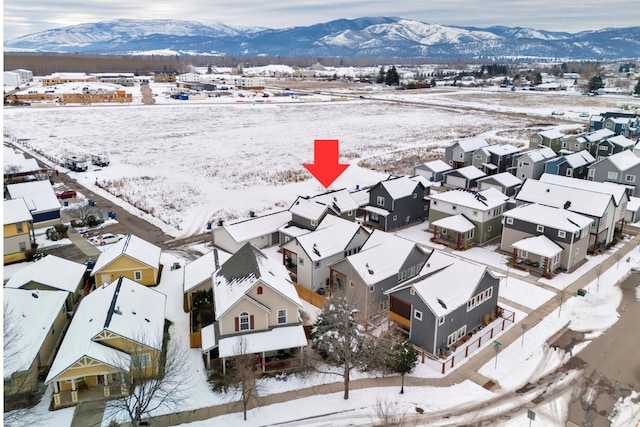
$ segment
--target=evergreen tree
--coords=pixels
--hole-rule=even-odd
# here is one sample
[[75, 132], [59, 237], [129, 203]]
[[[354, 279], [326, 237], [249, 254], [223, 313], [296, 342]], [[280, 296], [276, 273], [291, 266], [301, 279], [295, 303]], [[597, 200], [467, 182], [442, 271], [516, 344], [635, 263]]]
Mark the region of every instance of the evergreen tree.
[[334, 295], [331, 302], [325, 306], [323, 310], [318, 316], [312, 334], [312, 345], [329, 365], [343, 368], [341, 375], [344, 380], [344, 400], [349, 399], [349, 390], [350, 374], [353, 369], [362, 366], [366, 353], [363, 349], [369, 347], [367, 344], [369, 339], [363, 332], [356, 318], [357, 308], [346, 296]]
[[386, 74], [385, 70], [383, 66], [381, 66], [379, 72], [378, 71], [378, 76], [376, 80], [376, 83], [384, 83]]
[[635, 87], [634, 92], [635, 95], [640, 95], [640, 82], [639, 80]]
[[603, 81], [601, 76], [598, 74], [599, 75], [595, 75], [589, 80], [589, 84], [588, 87], [589, 91], [594, 92], [601, 88], [603, 88], [605, 85]]
[[399, 84], [399, 75], [395, 67], [396, 66], [392, 66], [387, 72], [386, 74], [385, 83], [390, 86], [395, 84], [395, 85]]

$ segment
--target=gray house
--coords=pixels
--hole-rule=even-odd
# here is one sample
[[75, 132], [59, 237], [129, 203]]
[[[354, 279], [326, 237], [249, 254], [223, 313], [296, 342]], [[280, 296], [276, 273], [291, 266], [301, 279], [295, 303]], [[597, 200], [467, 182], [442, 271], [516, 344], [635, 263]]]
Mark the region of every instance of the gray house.
[[454, 169], [460, 168], [471, 165], [473, 153], [480, 148], [489, 145], [484, 138], [472, 138], [469, 139], [458, 141], [451, 145], [445, 148], [445, 157], [444, 161]]
[[422, 176], [402, 177], [392, 177], [380, 182], [369, 189], [369, 205], [362, 208], [365, 214], [363, 223], [367, 226], [385, 231], [389, 231], [412, 223], [424, 220], [428, 215], [429, 204], [428, 197], [432, 184]]
[[472, 165], [481, 170], [487, 175], [491, 175], [504, 172], [511, 166], [513, 159], [521, 149], [505, 143], [504, 145], [491, 145], [480, 148], [473, 153]]
[[402, 283], [385, 292], [389, 297], [389, 319], [407, 332], [412, 343], [430, 353], [436, 355], [446, 353], [468, 334], [472, 334], [479, 328], [488, 324], [499, 315], [498, 299], [500, 280], [486, 266], [477, 264], [434, 249], [418, 277], [406, 283]]
[[428, 257], [430, 252], [424, 250], [415, 242], [375, 229], [362, 247], [361, 252], [349, 256], [330, 266], [330, 279], [333, 289], [343, 289], [351, 299], [356, 302], [365, 319], [372, 320], [378, 317], [382, 312], [388, 308], [388, 299], [384, 292], [417, 276]]
[[621, 135], [617, 135], [602, 140], [597, 143], [597, 145], [595, 157], [599, 160], [606, 157], [628, 150], [632, 151], [634, 147], [635, 142]]
[[510, 197], [515, 195], [521, 186], [523, 181], [515, 176], [507, 172], [503, 172], [498, 174], [489, 176], [482, 178], [477, 181], [479, 191], [481, 191], [491, 187], [495, 188], [502, 193]]
[[588, 175], [587, 179], [591, 181], [600, 182], [612, 182], [624, 185], [627, 187], [629, 195], [638, 194], [638, 185], [640, 181], [640, 159], [631, 151], [627, 150], [602, 159], [589, 166]]
[[474, 166], [470, 165], [458, 169], [454, 169], [444, 174], [444, 181], [446, 185], [467, 189], [476, 188], [478, 180], [486, 175], [483, 171]]
[[615, 133], [610, 130], [606, 129], [601, 129], [596, 131], [590, 132], [584, 135], [585, 140], [587, 141], [586, 148], [594, 158], [598, 158], [598, 148], [600, 143], [606, 139], [615, 136]]
[[545, 206], [535, 203], [518, 207], [502, 214], [504, 218], [500, 250], [512, 253], [511, 264], [526, 269], [537, 271], [550, 278], [554, 272], [559, 269], [570, 271], [579, 265], [586, 258], [589, 238], [589, 229], [592, 222], [591, 218], [561, 208]]
[[538, 179], [543, 174], [546, 161], [555, 157], [556, 157], [556, 153], [550, 148], [545, 146], [539, 148], [527, 151], [514, 158], [513, 165], [510, 171], [517, 177], [522, 180], [531, 179]]
[[544, 173], [571, 177], [581, 179], [587, 178], [588, 166], [594, 162], [595, 160], [588, 151], [584, 150], [579, 152], [565, 155], [548, 160], [545, 164], [545, 168]]
[[445, 173], [453, 168], [443, 160], [435, 160], [413, 167], [413, 175], [419, 175], [424, 177], [432, 182], [442, 181]]
[[544, 146], [551, 148], [555, 153], [559, 153], [562, 148], [562, 142], [565, 135], [559, 131], [555, 129], [548, 130], [539, 132], [532, 134], [529, 141], [529, 148], [534, 149], [540, 148]]

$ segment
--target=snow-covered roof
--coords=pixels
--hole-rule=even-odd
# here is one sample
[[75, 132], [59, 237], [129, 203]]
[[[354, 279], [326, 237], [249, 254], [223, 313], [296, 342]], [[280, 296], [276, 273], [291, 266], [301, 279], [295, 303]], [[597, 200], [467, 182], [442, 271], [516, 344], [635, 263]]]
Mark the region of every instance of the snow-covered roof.
[[631, 196], [627, 205], [627, 211], [637, 212], [640, 208], [640, 198]]
[[620, 204], [627, 197], [626, 186], [609, 182], [598, 182], [545, 173], [540, 178], [541, 182], [551, 183], [569, 188], [587, 190], [592, 192], [599, 193], [613, 197], [616, 206]]
[[571, 232], [575, 232], [590, 226], [592, 220], [586, 216], [561, 208], [542, 205], [533, 202], [532, 204], [521, 206], [508, 211], [502, 214], [506, 218], [510, 217], [531, 223], [551, 227], [555, 229]]
[[16, 156], [9, 159], [4, 159], [4, 174], [17, 173], [37, 172], [42, 169], [38, 164], [35, 158], [27, 158]]
[[549, 129], [551, 130], [542, 131], [538, 133], [540, 135], [545, 138], [550, 139], [555, 139], [564, 137], [564, 134], [559, 131], [560, 130], [554, 129]]
[[487, 141], [483, 138], [469, 138], [471, 139], [460, 140], [453, 144], [453, 146], [458, 145], [463, 151], [468, 152], [472, 152], [484, 146], [488, 145]]
[[403, 264], [415, 246], [420, 249], [414, 242], [380, 230], [374, 230], [362, 247], [361, 252], [348, 256], [346, 259], [356, 271], [366, 284], [371, 285], [378, 283], [387, 278], [398, 274]]
[[14, 224], [27, 221], [32, 221], [33, 218], [23, 198], [16, 198], [18, 199], [3, 200], [3, 217], [4, 225]]
[[446, 229], [450, 229], [459, 233], [464, 233], [469, 231], [475, 228], [475, 225], [470, 221], [462, 214], [458, 214], [453, 216], [445, 217], [439, 220], [432, 222], [431, 225]]
[[289, 223], [282, 226], [278, 229], [279, 232], [293, 238], [311, 232], [309, 229], [297, 226], [293, 223]]
[[[294, 325], [274, 328], [263, 332], [255, 332], [219, 339], [219, 357], [229, 357], [238, 356], [239, 348], [244, 350], [243, 354], [249, 354], [273, 351], [281, 349], [296, 348], [307, 346], [307, 340], [302, 325]], [[238, 344], [242, 341], [242, 345]]]
[[509, 197], [492, 187], [487, 189], [479, 191], [475, 191], [457, 188], [442, 193], [430, 195], [431, 200], [441, 201], [468, 207], [484, 211], [489, 210], [504, 205], [509, 198]]
[[527, 151], [521, 154], [523, 155], [527, 155], [532, 161], [536, 162], [545, 161], [552, 158], [556, 157], [557, 154], [549, 147], [545, 146], [541, 146], [540, 148]]
[[7, 185], [7, 190], [12, 199], [19, 198], [23, 198], [33, 215], [34, 214], [51, 211], [60, 210], [61, 206], [59, 201], [56, 196], [52, 186], [50, 182], [46, 180], [36, 181], [12, 184]]
[[582, 151], [569, 154], [558, 159], [552, 159], [548, 162], [556, 162], [562, 159], [568, 163], [572, 168], [578, 168], [582, 166], [589, 165], [595, 161], [594, 157], [586, 150], [582, 150]]
[[308, 255], [312, 261], [317, 261], [344, 251], [347, 246], [358, 232], [363, 233], [368, 232], [358, 224], [332, 215], [327, 215], [318, 226], [315, 231], [296, 237], [298, 243]]
[[482, 148], [492, 154], [498, 155], [499, 156], [503, 156], [516, 153], [520, 151], [519, 148], [509, 144], [503, 144], [499, 145], [495, 144], [496, 145], [491, 145]]
[[427, 169], [437, 173], [438, 172], [443, 172], [452, 169], [452, 166], [448, 164], [442, 160], [438, 159], [439, 160], [435, 160], [428, 162], [427, 162], [420, 166], [422, 166]]
[[11, 346], [11, 357], [7, 357], [7, 351], [4, 355], [3, 370], [4, 378], [9, 378], [13, 373], [27, 370], [33, 362], [41, 348], [55, 320], [64, 306], [68, 293], [61, 291], [29, 290], [5, 288], [3, 291], [5, 324], [8, 320], [14, 333], [5, 332], [5, 346]]
[[456, 174], [470, 180], [480, 178], [486, 176], [486, 175], [483, 171], [472, 165], [471, 165], [460, 168], [452, 170], [447, 173], [450, 174]]
[[265, 215], [237, 221], [224, 224], [223, 227], [233, 238], [237, 242], [245, 242], [257, 237], [277, 231], [279, 227], [289, 222], [292, 218], [292, 213], [286, 210]]
[[590, 142], [599, 141], [610, 137], [615, 135], [615, 133], [608, 129], [604, 128], [586, 134], [585, 136], [584, 134], [585, 139]]
[[567, 187], [549, 182], [545, 182], [538, 180], [526, 179], [516, 197], [516, 200], [531, 203], [537, 203], [558, 208], [564, 208], [565, 204], [569, 203], [569, 210], [578, 213], [593, 217], [602, 217], [612, 200], [612, 196], [578, 188], [570, 189]]
[[311, 198], [330, 207], [337, 213], [340, 214], [344, 212], [352, 211], [357, 209], [358, 205], [350, 193], [346, 189], [342, 189], [317, 195]]
[[614, 144], [623, 148], [626, 148], [633, 147], [635, 143], [634, 141], [622, 135], [616, 135], [616, 136], [608, 138], [608, 141]]
[[554, 242], [544, 235], [539, 235], [532, 237], [527, 237], [513, 243], [511, 247], [524, 251], [549, 258], [553, 258], [564, 250], [561, 246]]
[[289, 275], [284, 265], [270, 258], [253, 245], [246, 243], [217, 270], [212, 274], [215, 310], [217, 318], [221, 317], [234, 305], [259, 281], [267, 285], [301, 307], [301, 302]]
[[423, 267], [418, 278], [409, 284], [402, 284], [395, 287], [385, 293], [391, 293], [402, 288], [413, 287], [416, 293], [434, 313], [438, 318], [455, 311], [458, 307], [465, 305], [470, 298], [485, 274], [492, 274], [486, 267], [468, 260], [459, 258], [447, 253], [435, 249]]
[[193, 261], [185, 265], [184, 270], [184, 286], [183, 291], [187, 292], [206, 281], [211, 279], [213, 273], [216, 269], [215, 262], [215, 255], [214, 251], [210, 251]]
[[485, 177], [478, 180], [478, 183], [492, 181], [494, 181], [502, 186], [506, 188], [509, 187], [513, 187], [521, 184], [523, 181], [510, 173], [506, 172], [503, 172], [498, 174]]
[[391, 214], [391, 212], [385, 209], [375, 206], [365, 206], [361, 209], [367, 212], [373, 213], [377, 215], [385, 217]]
[[308, 198], [302, 197], [298, 197], [289, 209], [292, 214], [308, 219], [317, 221], [324, 216], [328, 208], [328, 206], [316, 200]]
[[85, 356], [111, 366], [128, 358], [127, 354], [94, 340], [101, 332], [107, 331], [132, 341], [161, 351], [165, 319], [166, 295], [124, 277], [120, 277], [112, 283], [101, 286], [83, 298], [76, 311], [47, 377], [47, 383], [55, 379], [71, 366]]
[[370, 199], [369, 190], [367, 189], [364, 189], [356, 191], [350, 193], [351, 196], [358, 206], [359, 208], [368, 204]]
[[85, 265], [49, 254], [43, 258], [15, 272], [5, 285], [6, 288], [20, 288], [29, 283], [33, 282], [71, 293], [76, 292], [77, 288], [82, 281], [86, 269]]
[[100, 254], [92, 271], [91, 275], [94, 276], [99, 271], [122, 255], [124, 255], [150, 267], [155, 268], [160, 268], [160, 262], [161, 248], [151, 243], [132, 234], [130, 234], [125, 237]]
[[413, 193], [419, 183], [422, 183], [424, 187], [428, 187], [432, 185], [429, 181], [420, 176], [415, 176], [411, 177], [405, 176], [395, 177], [379, 182], [379, 184], [383, 186], [390, 196], [395, 200], [402, 198], [407, 197]]
[[603, 158], [600, 162], [608, 161], [615, 167], [620, 171], [625, 171], [636, 166], [636, 165], [640, 164], [640, 157], [636, 156], [631, 150], [626, 150], [621, 152], [614, 154], [608, 157]]

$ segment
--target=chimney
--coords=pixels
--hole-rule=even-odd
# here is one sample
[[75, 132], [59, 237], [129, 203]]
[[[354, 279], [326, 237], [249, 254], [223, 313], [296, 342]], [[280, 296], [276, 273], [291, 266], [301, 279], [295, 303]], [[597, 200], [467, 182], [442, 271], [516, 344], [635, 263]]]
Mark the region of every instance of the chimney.
[[213, 249], [214, 255], [214, 261], [215, 269], [216, 271], [219, 267], [219, 261], [217, 248], [215, 248]]

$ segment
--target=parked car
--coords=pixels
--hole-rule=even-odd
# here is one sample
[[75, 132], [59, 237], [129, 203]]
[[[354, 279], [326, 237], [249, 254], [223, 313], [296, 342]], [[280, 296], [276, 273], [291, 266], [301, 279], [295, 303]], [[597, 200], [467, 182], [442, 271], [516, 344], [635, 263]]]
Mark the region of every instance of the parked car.
[[125, 237], [120, 234], [114, 234], [108, 233], [99, 235], [89, 238], [90, 242], [95, 245], [103, 245], [115, 243]]
[[77, 192], [74, 190], [67, 190], [60, 192], [56, 193], [56, 197], [60, 199], [62, 199], [73, 198], [77, 196]]

